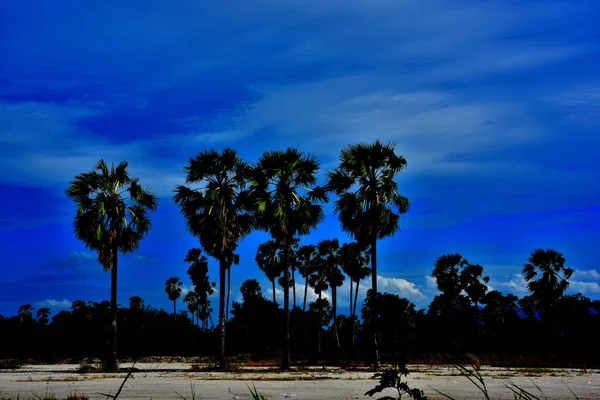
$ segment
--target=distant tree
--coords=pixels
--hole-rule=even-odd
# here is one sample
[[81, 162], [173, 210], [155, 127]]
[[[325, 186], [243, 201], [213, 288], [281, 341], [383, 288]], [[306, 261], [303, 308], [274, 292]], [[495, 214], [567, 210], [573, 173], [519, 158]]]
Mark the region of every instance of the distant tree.
[[210, 303], [208, 296], [212, 295], [216, 286], [215, 282], [210, 282], [208, 275], [208, 259], [202, 255], [201, 249], [197, 248], [191, 248], [187, 253], [184, 262], [191, 263], [187, 271], [194, 288], [196, 307], [197, 320], [203, 323], [202, 328], [206, 329], [208, 324], [207, 319], [211, 314], [208, 310]]
[[331, 289], [332, 305], [333, 336], [337, 346], [339, 349], [340, 345], [338, 330], [338, 327], [336, 323], [337, 317], [337, 290], [343, 283], [345, 278], [340, 269], [339, 243], [337, 239], [330, 240], [323, 240], [317, 244], [318, 254], [318, 258], [323, 263], [324, 275], [328, 285]]
[[298, 268], [301, 275], [305, 280], [304, 289], [304, 293], [303, 306], [302, 310], [305, 311], [306, 307], [306, 302], [307, 292], [309, 285], [308, 281], [310, 276], [314, 273], [315, 269], [315, 258], [317, 254], [316, 246], [312, 245], [302, 245], [297, 252], [297, 258]]
[[[332, 171], [328, 172], [327, 187], [339, 197], [334, 206], [334, 211], [338, 216], [342, 229], [348, 233], [363, 246], [370, 245], [371, 259], [372, 289], [377, 293], [377, 240], [393, 235], [399, 228], [400, 214], [406, 213], [409, 208], [409, 200], [398, 193], [398, 185], [394, 179], [407, 165], [405, 158], [395, 153], [395, 143], [383, 144], [378, 140], [371, 144], [361, 143], [347, 146], [341, 151], [339, 165]], [[379, 351], [379, 331], [377, 327], [377, 312], [372, 312], [374, 330], [375, 368], [379, 367], [380, 360]]]
[[183, 284], [178, 277], [170, 277], [165, 283], [165, 292], [167, 293], [169, 300], [173, 301], [174, 305], [174, 309], [173, 314], [175, 318], [177, 313], [176, 310], [176, 300], [180, 297], [182, 290], [182, 286]]
[[241, 284], [240, 290], [244, 302], [248, 301], [252, 299], [263, 298], [262, 291], [261, 287], [259, 283], [256, 279], [248, 279]]
[[30, 304], [24, 304], [19, 307], [18, 311], [18, 315], [21, 321], [24, 322], [29, 322], [33, 321], [33, 311], [36, 309]]
[[435, 279], [438, 289], [441, 293], [438, 298], [434, 298], [433, 307], [445, 320], [449, 320], [453, 319], [456, 312], [461, 309], [466, 299], [461, 293], [464, 289], [461, 283], [461, 271], [470, 264], [468, 260], [464, 259], [459, 253], [440, 256], [436, 261], [432, 274]]
[[36, 318], [37, 322], [43, 325], [46, 325], [49, 321], [50, 309], [46, 307], [42, 307], [37, 310], [36, 314]]
[[[192, 323], [194, 323], [194, 317], [198, 315], [198, 306], [197, 295], [195, 291], [190, 291], [185, 295], [183, 300], [187, 305], [188, 310], [192, 316]], [[197, 325], [200, 321], [196, 321]]]
[[538, 249], [531, 253], [527, 263], [523, 266], [523, 273], [524, 277], [527, 282], [527, 287], [531, 294], [534, 307], [542, 314], [546, 313], [559, 298], [562, 297], [569, 284], [568, 280], [573, 273], [573, 269], [565, 267], [565, 258], [561, 253], [553, 249], [544, 250]]
[[321, 333], [322, 329], [330, 324], [332, 317], [332, 312], [330, 304], [328, 300], [320, 297], [309, 304], [309, 315], [312, 315], [312, 319], [315, 321], [315, 325], [318, 333], [317, 338], [317, 348], [319, 356], [322, 352], [322, 346]]
[[488, 276], [483, 277], [483, 267], [478, 264], [472, 264], [468, 263], [462, 270], [460, 274], [460, 280], [461, 286], [466, 293], [470, 300], [474, 305], [476, 320], [476, 326], [477, 332], [479, 332], [480, 326], [479, 309], [479, 305], [484, 298], [488, 288], [486, 284], [490, 281]]
[[75, 236], [84, 243], [86, 247], [97, 252], [98, 260], [105, 271], [111, 271], [111, 287], [112, 347], [107, 365], [109, 369], [117, 369], [117, 268], [118, 252], [127, 253], [137, 250], [141, 240], [149, 231], [151, 223], [147, 213], [157, 208], [157, 198], [139, 184], [138, 178], [131, 178], [127, 170], [128, 164], [125, 160], [109, 169], [104, 160], [100, 160], [91, 171], [77, 175], [70, 183], [70, 187], [66, 191], [67, 197], [75, 202], [78, 210], [73, 223]]
[[250, 172], [250, 166], [240, 158], [235, 150], [227, 148], [219, 152], [210, 149], [199, 153], [184, 167], [186, 174], [186, 185], [195, 184], [200, 186], [193, 188], [182, 185], [176, 186], [174, 200], [180, 207], [190, 233], [199, 238], [200, 244], [207, 253], [219, 261], [219, 317], [220, 351], [219, 364], [222, 369], [226, 368], [225, 351], [226, 339], [225, 274], [234, 262], [234, 253], [240, 240], [250, 233], [254, 226], [250, 199], [246, 187]]
[[144, 300], [139, 296], [131, 296], [129, 299], [129, 306], [130, 310], [135, 311], [141, 311], [145, 309]]
[[[290, 148], [284, 151], [268, 151], [261, 156], [253, 169], [253, 175], [251, 185], [255, 202], [259, 227], [269, 232], [279, 248], [283, 250], [284, 302], [285, 328], [284, 347], [281, 369], [290, 369], [290, 341], [289, 337], [290, 325], [289, 294], [290, 270], [290, 256], [295, 237], [299, 235], [308, 234], [324, 217], [322, 206], [318, 203], [327, 202], [326, 190], [318, 187], [309, 189], [316, 184], [316, 174], [319, 168], [319, 162], [312, 156], [305, 156], [297, 150]], [[308, 189], [306, 195], [301, 192]]]
[[[356, 242], [344, 243], [339, 251], [340, 257], [340, 264], [342, 269], [350, 279], [350, 319], [352, 326], [351, 332], [352, 336], [352, 346], [354, 349], [355, 341], [355, 323], [357, 300], [360, 282], [362, 280], [369, 276], [371, 272], [370, 268], [368, 266], [370, 259], [369, 253]], [[354, 297], [353, 296], [353, 283], [356, 283]]]
[[499, 290], [494, 290], [487, 293], [483, 301], [485, 305], [483, 310], [486, 326], [490, 326], [497, 327], [506, 324], [519, 318], [517, 311], [517, 296], [511, 294], [503, 295]]
[[272, 284], [273, 302], [276, 303], [276, 291], [275, 280], [282, 274], [283, 270], [282, 262], [279, 257], [277, 243], [273, 240], [267, 240], [267, 241], [259, 245], [256, 254], [255, 259], [257, 266], [261, 269]]

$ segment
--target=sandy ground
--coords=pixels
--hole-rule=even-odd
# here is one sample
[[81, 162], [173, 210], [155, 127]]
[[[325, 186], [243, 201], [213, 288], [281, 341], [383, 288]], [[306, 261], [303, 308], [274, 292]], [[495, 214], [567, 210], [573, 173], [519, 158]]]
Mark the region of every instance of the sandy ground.
[[[261, 368], [245, 368], [240, 372], [191, 372], [191, 364], [136, 364], [137, 371], [125, 383], [119, 399], [251, 399], [248, 387], [254, 385], [258, 391], [269, 399], [369, 399], [364, 393], [375, 386], [377, 381], [372, 379], [373, 373], [365, 371], [344, 371], [337, 368], [313, 368], [283, 373]], [[0, 398], [33, 399], [47, 394], [62, 398], [70, 394], [85, 394], [91, 399], [106, 399], [105, 394], [115, 394], [127, 373], [109, 374], [93, 373], [81, 374], [76, 371], [79, 365], [27, 365], [15, 370], [0, 370]], [[600, 370], [587, 371], [558, 369], [554, 370], [519, 370], [483, 367], [482, 374], [492, 399], [513, 399], [514, 395], [507, 387], [511, 382], [541, 398], [556, 399], [574, 399], [573, 391], [579, 399], [600, 399]], [[466, 378], [460, 375], [451, 367], [410, 366], [409, 385], [423, 390], [432, 399], [443, 398], [432, 389], [436, 389], [456, 399], [482, 399], [482, 393]], [[393, 391], [385, 391], [386, 395], [395, 395]], [[127, 368], [131, 364], [122, 364], [121, 368]], [[542, 390], [542, 396], [536, 385]]]

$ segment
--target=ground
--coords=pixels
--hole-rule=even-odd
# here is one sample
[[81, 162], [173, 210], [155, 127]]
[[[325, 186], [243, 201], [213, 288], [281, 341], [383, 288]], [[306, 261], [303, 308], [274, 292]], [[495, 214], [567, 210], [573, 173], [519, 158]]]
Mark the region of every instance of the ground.
[[[336, 367], [305, 368], [284, 373], [267, 368], [253, 367], [242, 368], [237, 372], [192, 372], [192, 364], [174, 363], [141, 363], [135, 365], [136, 370], [123, 386], [119, 399], [246, 399], [251, 397], [249, 387], [254, 387], [268, 399], [294, 398], [298, 400], [311, 399], [370, 399], [363, 394], [377, 385], [371, 371], [346, 371]], [[87, 395], [89, 399], [107, 399], [106, 394], [115, 394], [126, 376], [126, 372], [113, 374], [93, 373], [82, 374], [77, 372], [79, 365], [73, 364], [55, 365], [26, 365], [14, 370], [0, 370], [0, 398], [30, 399], [51, 395], [64, 399], [69, 394]], [[552, 369], [518, 369], [496, 368], [482, 366], [481, 373], [492, 399], [514, 399], [515, 395], [506, 387], [513, 383], [541, 398], [562, 399], [600, 399], [600, 370]], [[449, 366], [408, 366], [411, 371], [408, 380], [409, 386], [424, 390], [430, 399], [445, 398], [436, 393], [435, 389], [457, 399], [481, 399], [484, 395], [465, 377], [459, 375], [457, 370]], [[130, 368], [131, 364], [123, 363], [121, 368]], [[394, 395], [389, 389], [385, 394]]]

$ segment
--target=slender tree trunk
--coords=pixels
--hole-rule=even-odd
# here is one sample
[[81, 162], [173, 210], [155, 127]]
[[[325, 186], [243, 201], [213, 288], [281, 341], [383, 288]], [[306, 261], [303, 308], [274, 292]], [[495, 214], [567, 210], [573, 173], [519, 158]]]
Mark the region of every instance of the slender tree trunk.
[[118, 366], [118, 357], [117, 353], [118, 347], [117, 324], [117, 282], [118, 260], [118, 249], [116, 245], [113, 248], [113, 264], [111, 270], [111, 317], [112, 321], [111, 326], [112, 339], [110, 355], [108, 362], [108, 370], [117, 370]]
[[[317, 326], [318, 338], [317, 342], [318, 344], [318, 354], [320, 357], [322, 352], [321, 343], [321, 322], [322, 324], [321, 318], [323, 309], [319, 308], [319, 318]], [[319, 300], [322, 300], [321, 299], [321, 292], [319, 292]], [[322, 307], [322, 303], [319, 301], [319, 307]]]
[[350, 314], [350, 318], [354, 317], [353, 316], [353, 282], [351, 276], [350, 279]]
[[219, 278], [220, 282], [219, 293], [219, 320], [220, 350], [220, 354], [219, 365], [220, 369], [226, 369], [225, 348], [225, 340], [226, 336], [225, 331], [225, 301], [226, 281], [225, 283], [226, 275], [226, 265], [225, 260], [221, 259], [219, 263]]
[[173, 316], [174, 314], [174, 319], [176, 319], [176, 314], [177, 316], [176, 311], [176, 300], [172, 301], [174, 302], [174, 312]]
[[286, 370], [290, 369], [290, 321], [289, 298], [289, 282], [290, 278], [289, 263], [289, 250], [290, 242], [289, 238], [285, 238], [285, 242], [284, 245], [285, 249], [284, 272], [284, 304], [285, 326], [284, 347], [284, 351], [282, 356], [282, 360], [281, 369]]
[[226, 309], [225, 320], [228, 321], [229, 311], [230, 298], [231, 274], [231, 264], [227, 270], [227, 290]]
[[293, 295], [293, 309], [296, 308], [296, 295], [295, 276], [295, 269], [293, 266], [291, 270], [292, 272], [292, 277]]
[[340, 344], [338, 332], [337, 321], [337, 289], [336, 287], [332, 285], [332, 300], [333, 322], [333, 329], [334, 339], [336, 343], [338, 349], [340, 348]]
[[357, 305], [357, 300], [359, 289], [360, 280], [359, 279], [356, 283], [354, 301], [353, 311], [352, 322], [352, 345], [354, 349], [355, 343], [355, 321]]
[[308, 284], [308, 273], [305, 280], [304, 301], [303, 302], [303, 311], [305, 311], [306, 303], [307, 294]]
[[375, 360], [374, 365], [375, 370], [378, 370], [380, 366], [380, 354], [379, 350], [380, 344], [380, 336], [376, 300], [378, 291], [377, 290], [377, 264], [376, 247], [377, 237], [373, 233], [371, 241], [371, 255], [372, 277], [372, 283], [371, 312], [371, 323], [373, 331], [374, 341]]
[[275, 279], [274, 279], [270, 282], [272, 282], [273, 300], [273, 301], [276, 305], [277, 304], [276, 301], [276, 290]]

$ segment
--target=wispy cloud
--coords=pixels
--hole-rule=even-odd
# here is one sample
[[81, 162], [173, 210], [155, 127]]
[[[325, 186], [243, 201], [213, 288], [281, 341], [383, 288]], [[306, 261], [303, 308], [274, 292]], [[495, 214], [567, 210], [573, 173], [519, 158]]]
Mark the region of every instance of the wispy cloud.
[[72, 302], [66, 299], [59, 300], [53, 299], [48, 299], [38, 302], [34, 303], [38, 308], [45, 307], [57, 309], [67, 309], [71, 308]]

